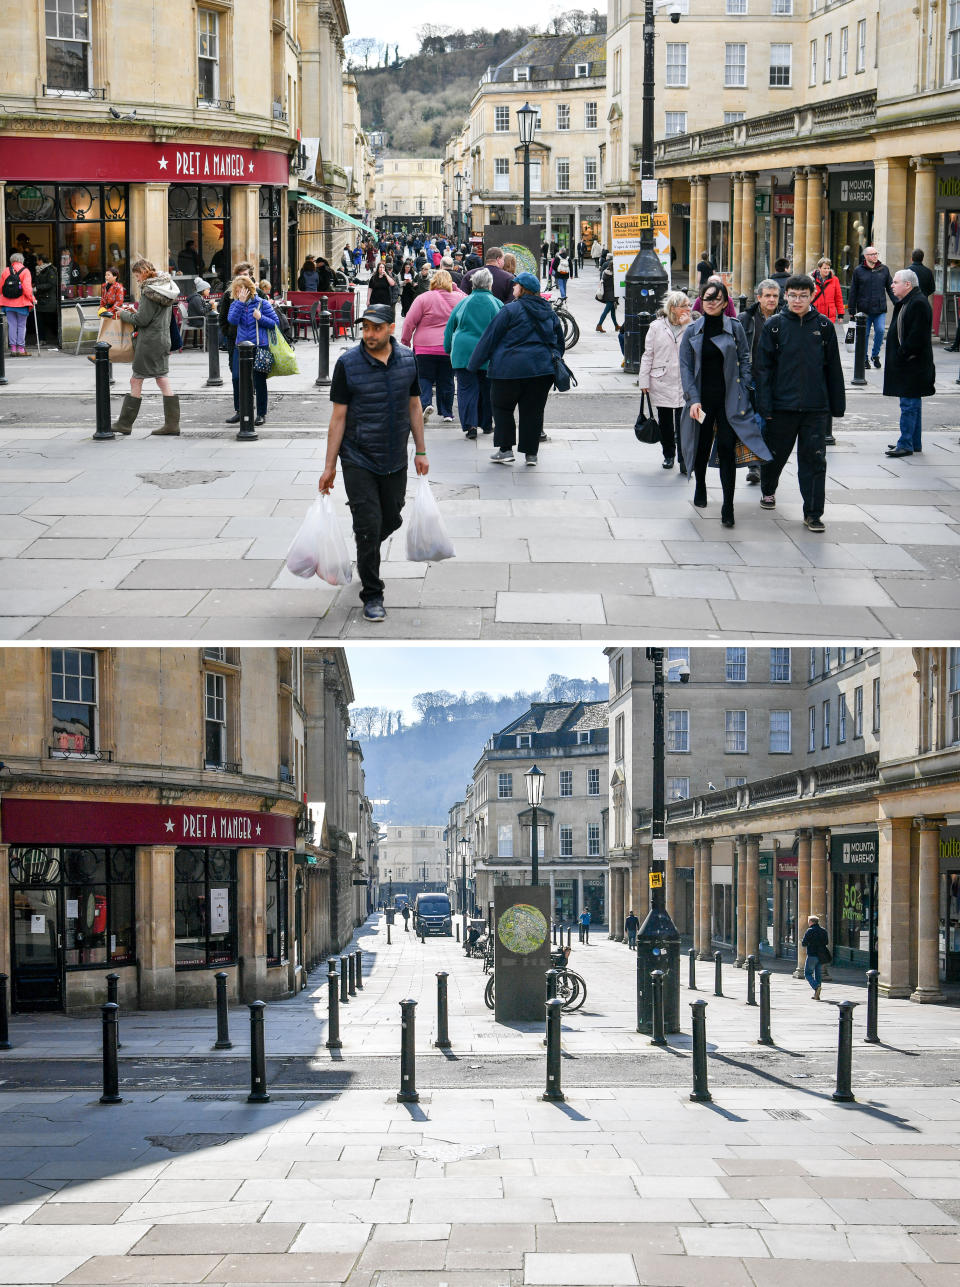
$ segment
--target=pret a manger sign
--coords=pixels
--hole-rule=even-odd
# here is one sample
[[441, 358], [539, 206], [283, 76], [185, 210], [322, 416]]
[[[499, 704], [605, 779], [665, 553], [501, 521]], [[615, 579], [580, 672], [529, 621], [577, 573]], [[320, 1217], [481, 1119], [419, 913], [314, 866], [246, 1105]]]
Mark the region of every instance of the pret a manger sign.
[[242, 151], [215, 151], [211, 149], [186, 149], [176, 148], [174, 177], [211, 178], [243, 178], [254, 171], [254, 162], [246, 159]]
[[181, 814], [180, 823], [183, 832], [177, 839], [232, 841], [250, 841], [259, 837], [262, 827], [248, 816], [211, 813], [206, 811], [192, 812], [185, 812]]

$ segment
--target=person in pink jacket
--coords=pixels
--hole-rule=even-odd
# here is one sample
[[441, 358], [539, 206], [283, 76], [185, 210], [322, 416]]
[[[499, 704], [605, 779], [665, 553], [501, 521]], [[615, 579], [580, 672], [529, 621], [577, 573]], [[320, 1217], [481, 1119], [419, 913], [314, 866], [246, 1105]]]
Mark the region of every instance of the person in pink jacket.
[[425, 419], [432, 413], [433, 389], [436, 385], [437, 411], [444, 421], [453, 422], [454, 379], [450, 358], [444, 348], [444, 334], [448, 318], [460, 301], [467, 297], [455, 288], [450, 274], [442, 269], [434, 274], [429, 289], [414, 300], [404, 320], [401, 339], [403, 344], [413, 348], [416, 358]]
[[10, 356], [15, 357], [27, 357], [25, 338], [27, 319], [35, 303], [30, 272], [25, 266], [23, 253], [15, 252], [10, 255], [10, 267], [4, 268], [0, 278], [0, 306], [4, 307], [8, 327]]

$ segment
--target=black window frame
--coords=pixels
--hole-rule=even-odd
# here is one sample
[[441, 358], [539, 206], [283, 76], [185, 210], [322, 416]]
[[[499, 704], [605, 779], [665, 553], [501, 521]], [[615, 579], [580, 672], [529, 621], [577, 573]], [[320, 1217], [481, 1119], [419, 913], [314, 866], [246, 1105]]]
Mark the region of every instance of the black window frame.
[[[199, 970], [238, 964], [239, 958], [238, 919], [237, 914], [238, 850], [221, 847], [202, 848], [191, 846], [177, 846], [174, 857], [174, 954], [176, 971]], [[204, 960], [181, 961], [177, 958], [178, 940], [176, 920], [178, 914], [176, 889], [178, 884], [194, 884], [198, 881], [177, 881], [177, 860], [182, 853], [188, 853], [202, 859], [204, 876], [203, 914], [205, 930], [204, 936]], [[212, 882], [214, 887], [220, 887], [226, 884], [230, 892], [228, 905], [229, 915], [228, 935], [232, 946], [232, 954], [211, 950], [211, 938], [209, 930], [209, 915], [211, 880], [210, 872], [211, 860], [216, 856], [226, 856], [232, 866], [232, 875], [226, 878], [218, 877]]]
[[[289, 957], [288, 888], [289, 884], [289, 854], [287, 850], [275, 849], [268, 849], [266, 859], [266, 891], [265, 906], [266, 954], [268, 966], [280, 966], [288, 963]], [[270, 953], [270, 905], [271, 887], [274, 891], [276, 911], [276, 932], [279, 949], [277, 953]]]

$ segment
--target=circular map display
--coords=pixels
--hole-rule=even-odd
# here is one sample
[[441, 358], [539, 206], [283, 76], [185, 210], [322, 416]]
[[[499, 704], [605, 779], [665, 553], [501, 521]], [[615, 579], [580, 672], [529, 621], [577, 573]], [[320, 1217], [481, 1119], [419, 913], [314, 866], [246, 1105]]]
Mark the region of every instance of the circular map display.
[[527, 247], [517, 243], [503, 242], [502, 249], [507, 253], [512, 253], [517, 261], [517, 273], [526, 271], [531, 273], [535, 276], [539, 276], [539, 262]]
[[528, 904], [516, 904], [508, 909], [499, 919], [497, 927], [498, 937], [503, 946], [514, 953], [524, 955], [532, 953], [540, 948], [548, 936], [548, 927], [546, 919], [536, 907]]

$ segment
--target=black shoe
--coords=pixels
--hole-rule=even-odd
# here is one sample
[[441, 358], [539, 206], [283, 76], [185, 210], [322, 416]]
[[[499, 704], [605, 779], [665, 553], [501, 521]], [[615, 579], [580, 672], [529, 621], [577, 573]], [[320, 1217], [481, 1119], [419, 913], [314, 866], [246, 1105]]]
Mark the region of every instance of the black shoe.
[[726, 528], [733, 528], [735, 524], [734, 514], [732, 508], [728, 510], [724, 508], [721, 512], [721, 524]]
[[696, 483], [695, 492], [693, 502], [694, 506], [700, 508], [706, 508], [707, 504], [707, 493], [705, 484], [698, 483]]
[[874, 356], [872, 359], [873, 367], [879, 370], [881, 367], [881, 362], [879, 356]]
[[776, 505], [776, 501], [774, 493], [769, 495], [762, 495], [760, 501], [760, 506], [765, 509], [775, 509]]
[[239, 412], [235, 412], [234, 415], [227, 419], [226, 422], [228, 424], [236, 424], [240, 422], [241, 417]]
[[894, 447], [893, 449], [888, 449], [885, 454], [889, 458], [895, 458], [908, 457], [915, 453], [911, 450], [898, 447]]
[[373, 622], [382, 622], [386, 615], [384, 605], [382, 599], [372, 599], [364, 603], [363, 608], [363, 615], [365, 620]]
[[473, 428], [468, 428], [465, 432], [465, 437], [468, 439], [475, 440], [477, 437], [477, 430], [474, 426]]
[[825, 444], [830, 446], [836, 445], [836, 439], [833, 434], [828, 434], [825, 438]]
[[265, 423], [266, 417], [265, 415], [260, 415], [255, 418], [254, 423], [255, 426], [261, 426]]
[[548, 435], [543, 431], [541, 429], [539, 436], [539, 442], [545, 442], [549, 441]]
[[821, 533], [825, 532], [825, 526], [819, 517], [809, 516], [804, 517], [804, 524], [807, 530], [816, 533]]
[[663, 458], [662, 467], [665, 470], [672, 470], [674, 466], [675, 460], [674, 456], [667, 456]]
[[746, 480], [747, 484], [756, 485], [760, 483], [760, 477], [759, 470], [755, 468], [748, 468], [746, 476]]

